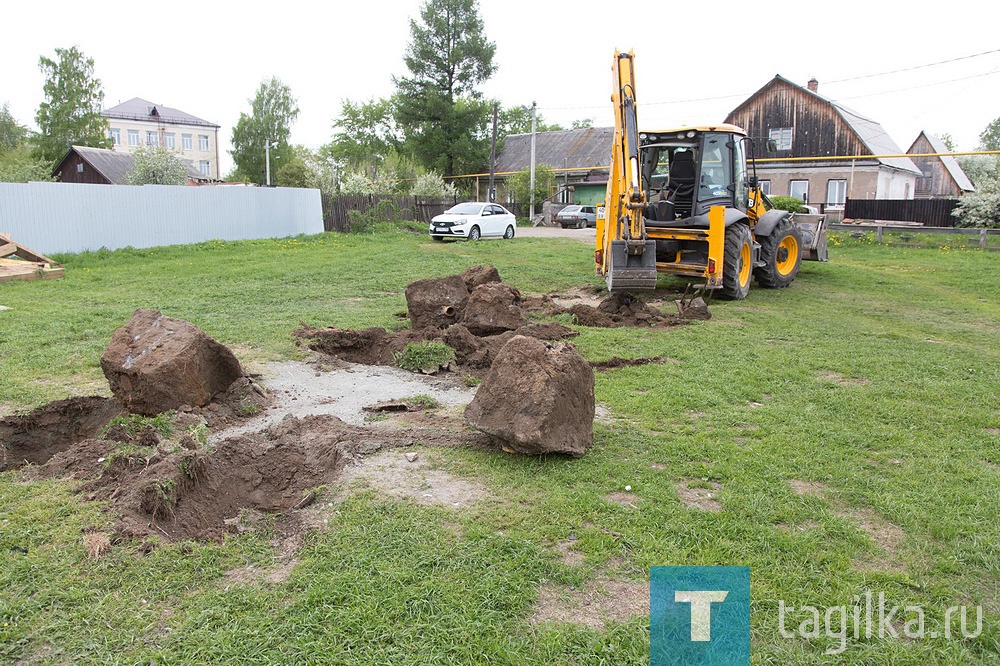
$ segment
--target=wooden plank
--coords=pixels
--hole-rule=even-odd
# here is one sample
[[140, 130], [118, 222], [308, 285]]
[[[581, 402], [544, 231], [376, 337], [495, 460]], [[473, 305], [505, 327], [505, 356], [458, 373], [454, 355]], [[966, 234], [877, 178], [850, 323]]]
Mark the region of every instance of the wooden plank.
[[4, 244], [0, 245], [0, 258], [8, 257], [16, 253], [17, 245], [13, 243], [9, 242]]
[[10, 241], [17, 247], [16, 255], [25, 260], [34, 262], [51, 264], [55, 264], [57, 263], [41, 254], [36, 253], [28, 248], [14, 241]]

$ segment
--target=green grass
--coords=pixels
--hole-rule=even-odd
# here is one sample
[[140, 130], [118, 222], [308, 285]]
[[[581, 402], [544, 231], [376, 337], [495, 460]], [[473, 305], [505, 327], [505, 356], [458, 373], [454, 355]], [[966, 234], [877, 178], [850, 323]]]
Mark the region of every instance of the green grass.
[[[365, 491], [328, 508], [326, 529], [308, 532], [287, 582], [233, 581], [227, 572], [251, 566], [264, 571], [280, 559], [272, 533], [247, 533], [218, 544], [163, 545], [144, 556], [141, 544], [118, 545], [102, 560], [89, 559], [83, 548], [83, 530], [108, 529], [112, 520], [62, 482], [24, 482], [19, 472], [0, 474], [0, 662], [89, 663], [648, 664], [648, 618], [609, 623], [604, 630], [527, 622], [542, 585], [579, 586], [604, 578], [644, 581], [651, 565], [750, 565], [754, 664], [991, 664], [1000, 658], [997, 597], [1000, 578], [1000, 280], [1000, 254], [973, 250], [883, 246], [837, 234], [828, 264], [806, 263], [792, 288], [776, 291], [753, 289], [745, 302], [711, 304], [712, 320], [667, 331], [581, 328], [574, 342], [588, 360], [660, 356], [672, 361], [598, 373], [595, 395], [610, 417], [595, 426], [595, 444], [583, 459], [527, 458], [474, 450], [435, 450], [434, 463], [452, 475], [482, 483], [493, 495], [469, 508], [424, 507]], [[290, 334], [299, 324], [396, 327], [406, 283], [457, 272], [472, 264], [492, 264], [521, 292], [559, 291], [596, 282], [588, 246], [567, 241], [517, 239], [513, 242], [435, 244], [421, 234], [383, 229], [374, 234], [225, 243], [61, 257], [68, 271], [62, 280], [3, 285], [0, 316], [0, 403], [8, 413], [69, 395], [108, 392], [97, 361], [112, 332], [139, 306], [194, 322], [251, 363], [299, 356]], [[939, 630], [947, 606], [984, 605], [983, 633], [971, 639], [853, 640], [839, 657], [824, 654], [836, 641], [781, 638], [777, 623], [777, 605], [844, 606], [868, 590], [896, 604], [924, 607], [928, 630]], [[677, 486], [716, 488], [721, 512], [690, 509], [678, 497]], [[573, 532], [581, 564], [566, 566], [553, 546]], [[629, 485], [634, 508], [607, 499]], [[858, 515], [886, 527], [884, 537], [866, 532]], [[820, 493], [798, 495], [789, 482], [811, 483]], [[660, 286], [684, 285], [664, 276]]]

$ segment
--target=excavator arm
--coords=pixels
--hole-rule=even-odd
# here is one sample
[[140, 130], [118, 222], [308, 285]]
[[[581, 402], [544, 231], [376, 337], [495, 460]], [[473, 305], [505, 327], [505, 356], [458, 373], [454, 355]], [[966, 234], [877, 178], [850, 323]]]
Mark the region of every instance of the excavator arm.
[[640, 178], [639, 144], [635, 94], [634, 53], [616, 52], [613, 61], [613, 89], [612, 100], [615, 112], [615, 127], [609, 176], [604, 206], [598, 211], [596, 236], [595, 263], [598, 274], [604, 275], [609, 291], [655, 288], [657, 274], [655, 241], [649, 239], [646, 233], [643, 214], [646, 206], [645, 195]]

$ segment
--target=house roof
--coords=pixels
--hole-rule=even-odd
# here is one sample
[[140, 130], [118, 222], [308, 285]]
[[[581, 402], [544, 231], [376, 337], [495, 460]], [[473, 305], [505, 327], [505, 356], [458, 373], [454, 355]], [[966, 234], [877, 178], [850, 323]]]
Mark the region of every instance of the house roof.
[[176, 124], [197, 125], [215, 128], [219, 128], [220, 126], [177, 109], [156, 104], [137, 97], [102, 111], [102, 115], [109, 118], [146, 121], [154, 121], [169, 124]]
[[[974, 186], [954, 157], [950, 155], [940, 155], [940, 160], [955, 182], [959, 189], [970, 192], [975, 190]], [[935, 153], [947, 153], [951, 152], [940, 138], [922, 131], [907, 152], [913, 153], [915, 147], [919, 141], [921, 136], [925, 138]]]
[[[134, 157], [129, 153], [97, 148], [81, 146], [73, 146], [54, 168], [51, 174], [56, 175], [62, 168], [65, 161], [75, 152], [85, 162], [112, 184], [124, 184], [127, 177], [135, 168]], [[205, 180], [205, 176], [198, 171], [189, 160], [181, 160], [186, 166], [189, 180]]]
[[[589, 170], [602, 167], [606, 169], [610, 161], [610, 154], [614, 131], [614, 128], [602, 127], [551, 131], [536, 133], [536, 164], [543, 164], [554, 169], [566, 168], [584, 170]], [[521, 171], [530, 167], [531, 145], [531, 133], [508, 135], [504, 141], [504, 147], [497, 157], [496, 171], [501, 173]]]
[[[767, 89], [777, 83], [792, 86], [828, 105], [838, 114], [874, 156], [885, 155], [898, 155], [904, 153], [879, 123], [866, 117], [861, 114], [804, 87], [798, 85], [780, 75], [776, 76], [732, 111], [730, 117]], [[916, 174], [922, 173], [908, 157], [877, 158], [880, 164]]]

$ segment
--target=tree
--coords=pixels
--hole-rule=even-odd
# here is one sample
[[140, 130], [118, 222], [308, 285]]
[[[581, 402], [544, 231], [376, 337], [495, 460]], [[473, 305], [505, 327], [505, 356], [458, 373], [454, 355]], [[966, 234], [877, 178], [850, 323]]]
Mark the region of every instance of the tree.
[[956, 149], [956, 144], [954, 139], [950, 133], [942, 133], [937, 136], [950, 152], [954, 152]]
[[420, 11], [420, 22], [410, 20], [411, 39], [403, 57], [410, 76], [393, 79], [398, 89], [394, 101], [394, 118], [403, 129], [407, 146], [421, 165], [449, 176], [480, 169], [489, 156], [489, 119], [492, 113], [492, 105], [482, 100], [476, 86], [487, 80], [497, 70], [494, 62], [495, 44], [486, 40], [476, 0], [427, 0]]
[[68, 49], [56, 48], [56, 60], [42, 56], [39, 60], [39, 67], [46, 77], [43, 87], [44, 101], [40, 104], [35, 117], [40, 132], [33, 153], [36, 158], [53, 164], [63, 156], [72, 145], [106, 148], [110, 146], [107, 120], [101, 115], [103, 96], [101, 81], [94, 76], [94, 60], [86, 57], [74, 46]]
[[976, 190], [961, 197], [953, 215], [957, 217], [956, 226], [963, 227], [1000, 227], [1000, 156], [992, 155], [976, 155], [957, 157], [960, 166], [975, 186]]
[[185, 164], [168, 148], [157, 146], [141, 146], [131, 153], [135, 164], [134, 169], [125, 177], [125, 184], [132, 185], [185, 185], [188, 180], [188, 170]]
[[325, 148], [325, 152], [337, 161], [351, 168], [357, 168], [370, 163], [375, 166], [392, 151], [398, 151], [402, 145], [402, 136], [393, 116], [393, 106], [391, 100], [381, 99], [372, 99], [368, 102], [354, 103], [349, 100], [343, 100], [340, 114], [333, 124], [335, 130], [331, 142]]
[[428, 199], [450, 199], [454, 200], [457, 196], [457, 190], [454, 183], [446, 183], [438, 173], [431, 171], [417, 177], [411, 188], [409, 193], [413, 196]]
[[1000, 116], [998, 118], [989, 123], [980, 135], [980, 150], [1000, 150]]
[[0, 109], [0, 154], [16, 148], [25, 142], [28, 136], [28, 132], [27, 128], [19, 124], [10, 112], [8, 104], [6, 101]]
[[51, 166], [47, 163], [33, 158], [28, 145], [24, 143], [13, 149], [0, 153], [0, 182], [43, 182], [55, 180], [51, 174]]
[[300, 111], [290, 88], [274, 76], [268, 81], [262, 82], [251, 104], [251, 111], [249, 115], [242, 113], [232, 132], [232, 148], [230, 152], [236, 165], [236, 174], [249, 181], [264, 182], [265, 168], [265, 144], [270, 143], [271, 170], [274, 174], [286, 162], [292, 158], [293, 152], [289, 144], [290, 128]]
[[537, 164], [535, 171], [535, 189], [532, 197], [530, 185], [530, 169], [525, 169], [508, 178], [507, 187], [514, 201], [523, 206], [530, 206], [533, 202], [537, 208], [549, 195], [554, 178], [554, 173], [551, 168], [545, 165]]
[[593, 118], [585, 118], [572, 121], [572, 129], [576, 129], [593, 128]]

